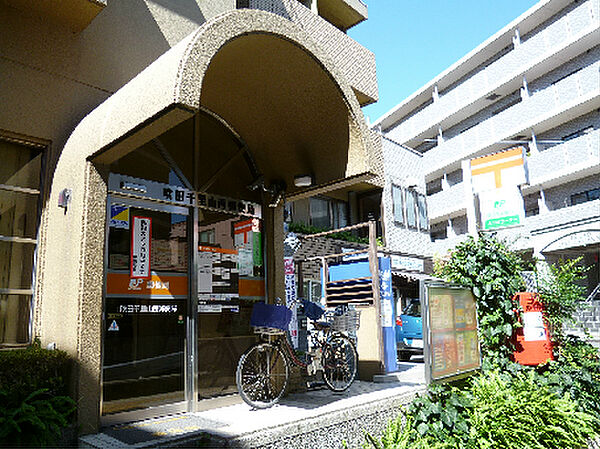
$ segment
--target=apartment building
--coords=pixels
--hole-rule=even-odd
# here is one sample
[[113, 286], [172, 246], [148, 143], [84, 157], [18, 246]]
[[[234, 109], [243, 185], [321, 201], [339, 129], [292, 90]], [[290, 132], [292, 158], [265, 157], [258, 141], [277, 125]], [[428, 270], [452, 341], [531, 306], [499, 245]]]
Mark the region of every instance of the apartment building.
[[[559, 258], [581, 257], [589, 268], [587, 282], [589, 295], [599, 283], [600, 211], [600, 8], [598, 0], [547, 0], [540, 2], [495, 34], [379, 119], [373, 126], [398, 147], [393, 154], [402, 154], [401, 145], [419, 152], [422, 179], [421, 192], [426, 195], [429, 217], [430, 251], [441, 255], [480, 228], [468, 171], [468, 160], [523, 145], [529, 181], [519, 187], [525, 210], [524, 225], [497, 230], [498, 236], [508, 238], [515, 248], [531, 256], [553, 262]], [[411, 169], [403, 173], [419, 173]]]
[[[323, 194], [344, 195], [344, 191], [371, 189], [379, 180], [380, 150], [371, 136], [360, 107], [377, 100], [374, 54], [347, 36], [346, 29], [367, 18], [367, 7], [358, 0], [134, 1], [73, 0], [61, 3], [0, 0], [0, 154], [3, 160], [0, 170], [0, 349], [20, 347], [39, 337], [43, 345], [66, 350], [78, 363], [72, 390], [78, 404], [78, 427], [83, 434], [96, 431], [100, 425], [195, 408], [199, 400], [233, 392], [236, 360], [253, 338], [248, 324], [253, 302], [284, 295], [283, 244], [283, 196], [291, 200]], [[295, 183], [295, 179], [308, 176], [311, 182]]]

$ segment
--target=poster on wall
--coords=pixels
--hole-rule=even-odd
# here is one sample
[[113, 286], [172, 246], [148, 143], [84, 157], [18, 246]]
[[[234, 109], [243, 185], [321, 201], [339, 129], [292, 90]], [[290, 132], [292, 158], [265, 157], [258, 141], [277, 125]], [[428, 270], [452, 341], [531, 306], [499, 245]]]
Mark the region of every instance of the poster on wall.
[[110, 209], [110, 215], [109, 226], [113, 228], [129, 230], [130, 219], [129, 216], [129, 206], [115, 204], [111, 204]]
[[198, 268], [197, 272], [198, 288], [198, 311], [201, 313], [219, 313], [225, 310], [233, 312], [239, 312], [239, 286], [238, 255], [235, 249], [220, 248], [200, 245], [198, 253]]
[[151, 234], [152, 219], [147, 217], [133, 216], [132, 218], [131, 245], [130, 278], [150, 278]]
[[443, 283], [434, 283], [424, 282], [422, 296], [425, 302], [423, 326], [425, 347], [426, 376], [429, 382], [433, 382], [461, 376], [479, 369], [481, 365], [481, 359], [478, 332], [476, 301], [470, 289]]

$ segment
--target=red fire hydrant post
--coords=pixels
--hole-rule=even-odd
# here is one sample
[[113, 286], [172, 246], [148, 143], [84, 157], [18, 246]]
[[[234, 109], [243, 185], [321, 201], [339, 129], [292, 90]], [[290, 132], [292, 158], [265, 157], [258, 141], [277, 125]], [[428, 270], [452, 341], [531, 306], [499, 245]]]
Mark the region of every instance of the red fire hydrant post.
[[537, 366], [555, 358], [553, 358], [552, 344], [546, 321], [543, 316], [543, 306], [537, 293], [525, 292], [520, 292], [515, 294], [512, 299], [520, 304], [522, 311], [519, 316], [519, 320], [522, 325], [520, 328], [515, 328], [513, 335], [515, 345], [514, 360], [522, 365]]

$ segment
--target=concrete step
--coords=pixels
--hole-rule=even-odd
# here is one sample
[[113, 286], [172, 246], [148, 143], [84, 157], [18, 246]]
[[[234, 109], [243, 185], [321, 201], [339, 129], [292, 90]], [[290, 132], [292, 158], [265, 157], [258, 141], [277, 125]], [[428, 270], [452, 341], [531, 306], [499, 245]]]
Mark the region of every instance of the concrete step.
[[334, 393], [324, 388], [288, 395], [277, 405], [267, 410], [253, 410], [244, 403], [237, 404], [196, 413], [187, 413], [110, 427], [97, 434], [80, 437], [80, 447], [92, 449], [185, 447], [256, 448], [309, 448], [313, 449], [340, 448], [344, 440], [352, 447], [360, 447], [364, 440], [364, 431], [380, 434], [390, 418], [395, 418], [402, 408], [413, 400], [416, 394], [425, 392], [422, 363], [405, 370], [405, 376], [399, 376], [400, 382], [379, 384], [370, 382], [355, 381], [348, 391], [341, 393]]

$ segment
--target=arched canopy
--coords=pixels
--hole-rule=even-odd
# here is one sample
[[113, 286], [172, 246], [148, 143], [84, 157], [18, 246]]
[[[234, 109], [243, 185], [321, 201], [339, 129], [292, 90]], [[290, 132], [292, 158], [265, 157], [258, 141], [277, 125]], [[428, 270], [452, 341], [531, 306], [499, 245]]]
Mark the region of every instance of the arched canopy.
[[220, 16], [206, 23], [162, 56], [88, 115], [77, 127], [65, 147], [56, 173], [59, 177], [61, 162], [68, 164], [86, 158], [101, 163], [109, 163], [183, 122], [202, 110], [212, 111], [225, 120], [244, 140], [267, 181], [284, 180], [288, 186], [288, 193], [294, 193], [293, 175], [312, 174], [317, 184], [330, 185], [349, 177], [362, 181], [375, 175], [374, 153], [362, 112], [350, 86], [339, 74], [329, 59], [301, 28], [280, 16], [256, 10], [236, 10]]

